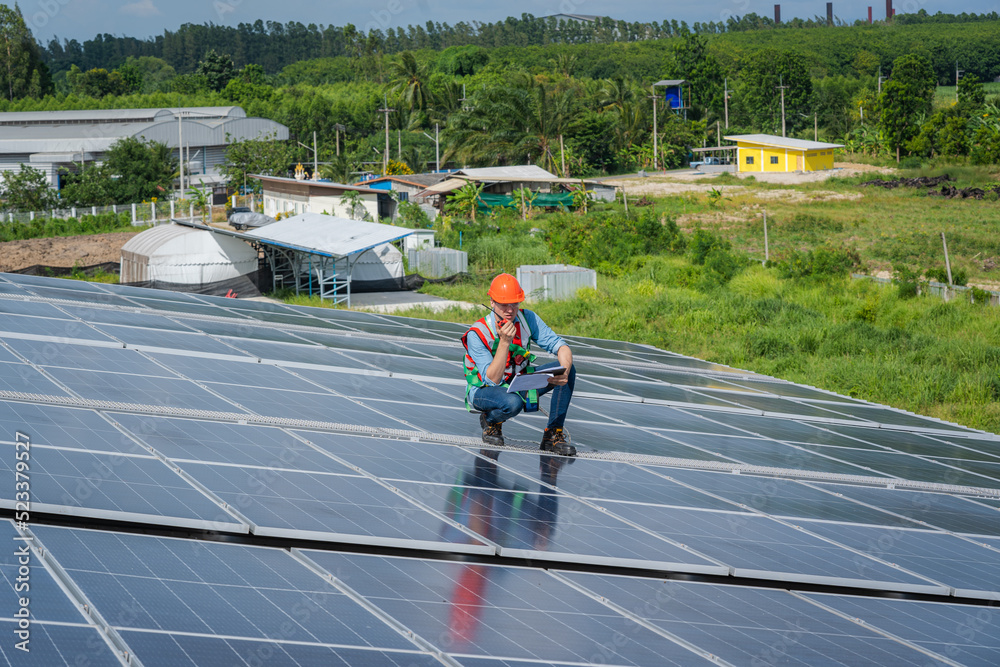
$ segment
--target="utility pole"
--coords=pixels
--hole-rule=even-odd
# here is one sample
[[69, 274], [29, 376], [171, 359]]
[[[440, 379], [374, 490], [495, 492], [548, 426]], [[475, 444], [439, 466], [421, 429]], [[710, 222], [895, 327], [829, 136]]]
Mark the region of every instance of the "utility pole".
[[335, 132], [336, 138], [336, 155], [340, 157], [340, 146], [339, 135], [341, 131], [345, 131], [346, 129], [344, 125], [338, 123], [334, 125]]
[[180, 188], [180, 198], [183, 198], [184, 194], [184, 157], [183, 142], [182, 119], [182, 113], [178, 112], [177, 119], [178, 117], [179, 141], [179, 164], [180, 168], [179, 170], [180, 178], [179, 182]]
[[313, 131], [313, 145], [314, 161], [313, 180], [318, 180], [318, 163], [317, 140], [317, 135], [316, 131]]
[[565, 178], [567, 177], [564, 147], [563, 136], [561, 133], [559, 136], [560, 143], [561, 159], [561, 163], [562, 177]]
[[401, 130], [397, 129], [397, 159], [401, 161]]
[[435, 127], [435, 135], [433, 138], [425, 132], [421, 133], [429, 139], [435, 142], [436, 172], [440, 172], [440, 164], [439, 141], [439, 126], [436, 122]]
[[780, 84], [778, 87], [781, 92], [781, 106], [782, 128], [782, 137], [786, 137], [785, 103], [784, 101], [785, 93], [785, 89], [788, 87], [783, 85], [783, 76], [779, 80]]
[[721, 135], [720, 124], [718, 120], [717, 121], [717, 141], [716, 145], [721, 147]]
[[725, 120], [725, 125], [728, 131], [729, 127], [729, 122], [728, 101], [729, 97], [728, 90], [728, 77], [724, 81], [724, 98]]
[[878, 77], [877, 88], [879, 96], [881, 93], [881, 88], [882, 82], [884, 78], [882, 75], [882, 70], [881, 66], [879, 66]]
[[818, 142], [818, 112], [814, 112], [814, 141]]
[[955, 71], [956, 91], [956, 102], [960, 101], [959, 97], [958, 86], [961, 75], [965, 71], [958, 68], [958, 62], [956, 61]]
[[388, 108], [387, 97], [384, 97], [385, 101], [385, 106], [377, 111], [385, 114], [385, 150], [383, 154], [383, 175], [385, 175], [388, 169], [389, 155], [390, 148], [389, 139], [389, 113], [395, 111], [395, 109]]
[[651, 96], [653, 102], [653, 168], [654, 172], [658, 170], [657, 155], [657, 134], [658, 130], [657, 125], [657, 96], [655, 95]]

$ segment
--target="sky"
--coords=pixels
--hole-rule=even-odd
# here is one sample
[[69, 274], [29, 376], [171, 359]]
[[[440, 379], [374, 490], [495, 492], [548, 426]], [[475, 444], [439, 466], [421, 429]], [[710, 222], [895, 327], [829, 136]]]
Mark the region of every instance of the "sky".
[[[597, 0], [510, 0], [504, 3], [455, 0], [370, 0], [366, 2], [323, 2], [316, 0], [227, 0], [17, 0], [26, 21], [36, 38], [46, 43], [52, 38], [85, 40], [104, 33], [142, 38], [163, 33], [165, 29], [174, 30], [184, 23], [234, 25], [257, 20], [341, 25], [352, 23], [363, 30], [420, 24], [430, 21], [450, 23], [480, 21], [489, 22], [524, 13], [542, 16], [558, 13], [592, 14], [633, 21], [674, 19], [695, 22], [723, 21], [730, 16], [753, 12], [772, 17], [774, 0], [705, 0], [697, 3], [644, 0], [610, 3]], [[1000, 0], [968, 0], [962, 3], [946, 0], [893, 0], [898, 12], [915, 12], [922, 8], [929, 12], [1000, 12]], [[834, 0], [834, 15], [849, 22], [867, 16], [867, 6], [872, 5], [875, 18], [884, 15], [885, 0]], [[782, 2], [782, 19], [825, 15], [825, 0]]]

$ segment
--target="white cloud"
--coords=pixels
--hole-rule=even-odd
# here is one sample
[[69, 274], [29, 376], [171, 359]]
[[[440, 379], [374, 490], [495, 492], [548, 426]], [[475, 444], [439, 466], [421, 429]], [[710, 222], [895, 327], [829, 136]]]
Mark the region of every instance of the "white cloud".
[[120, 12], [127, 15], [143, 17], [162, 15], [161, 11], [154, 5], [153, 0], [136, 0], [135, 2], [129, 3], [122, 6]]

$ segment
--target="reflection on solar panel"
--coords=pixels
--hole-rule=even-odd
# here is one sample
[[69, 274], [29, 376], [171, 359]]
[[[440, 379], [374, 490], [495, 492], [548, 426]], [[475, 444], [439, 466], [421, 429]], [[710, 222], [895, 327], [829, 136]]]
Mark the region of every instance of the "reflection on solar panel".
[[[0, 488], [0, 540], [30, 546], [32, 654], [0, 642], [0, 665], [358, 665], [516, 667], [545, 665], [1000, 664], [1000, 627], [993, 606], [1000, 597], [1000, 437], [633, 343], [569, 337], [577, 361], [578, 391], [565, 424], [580, 452], [575, 460], [537, 452], [548, 406], [505, 423], [506, 449], [483, 447], [477, 417], [463, 409], [461, 324], [6, 274], [0, 278], [0, 476], [10, 481]], [[0, 552], [0, 587], [9, 587], [0, 629], [14, 630], [18, 561]], [[15, 526], [16, 472], [30, 480], [30, 519]]]

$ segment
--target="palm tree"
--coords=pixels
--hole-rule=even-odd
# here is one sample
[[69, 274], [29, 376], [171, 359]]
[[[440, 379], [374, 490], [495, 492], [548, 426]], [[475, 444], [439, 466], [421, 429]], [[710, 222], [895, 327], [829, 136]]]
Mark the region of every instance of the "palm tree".
[[390, 64], [390, 73], [392, 77], [392, 86], [391, 91], [395, 94], [399, 94], [408, 107], [410, 111], [418, 110], [422, 111], [427, 107], [430, 95], [427, 86], [427, 74], [426, 67], [418, 62], [412, 52], [407, 51], [400, 54], [399, 59]]
[[524, 87], [497, 87], [485, 90], [475, 96], [473, 108], [457, 115], [452, 124], [451, 139], [443, 159], [454, 157], [467, 162], [493, 164], [509, 164], [532, 160], [550, 171], [556, 171], [555, 151], [558, 147], [559, 136], [570, 129], [576, 98], [573, 90], [551, 91], [541, 84]]

